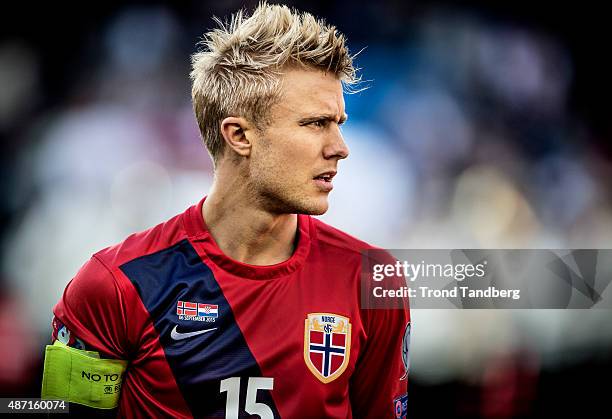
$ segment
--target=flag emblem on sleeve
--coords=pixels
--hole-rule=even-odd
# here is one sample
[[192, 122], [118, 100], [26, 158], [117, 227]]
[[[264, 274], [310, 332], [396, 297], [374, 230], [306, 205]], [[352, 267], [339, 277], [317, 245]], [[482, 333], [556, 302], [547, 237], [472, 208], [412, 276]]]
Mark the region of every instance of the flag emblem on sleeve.
[[328, 313], [309, 313], [305, 321], [304, 350], [304, 360], [310, 371], [323, 383], [328, 383], [339, 377], [344, 371], [348, 365], [350, 355], [351, 327], [350, 318], [339, 315]]

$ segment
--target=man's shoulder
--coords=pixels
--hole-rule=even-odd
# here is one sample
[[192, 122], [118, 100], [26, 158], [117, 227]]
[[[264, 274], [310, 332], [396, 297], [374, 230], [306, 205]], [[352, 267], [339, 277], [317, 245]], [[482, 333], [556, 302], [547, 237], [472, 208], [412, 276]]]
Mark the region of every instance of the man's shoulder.
[[389, 251], [378, 246], [373, 245], [357, 238], [324, 222], [313, 217], [311, 217], [314, 223], [314, 227], [316, 231], [316, 237], [319, 244], [323, 246], [330, 246], [335, 248], [347, 255], [357, 255], [361, 257], [365, 257], [369, 263], [395, 263], [396, 259]]
[[188, 236], [185, 230], [183, 222], [184, 213], [181, 213], [157, 225], [140, 232], [136, 232], [128, 236], [122, 241], [96, 252], [93, 256], [111, 270], [137, 258], [153, 254], [171, 247], [182, 241], [187, 239]]
[[348, 254], [361, 254], [364, 250], [377, 249], [377, 247], [372, 245], [349, 234], [318, 219], [312, 217], [316, 240], [321, 245], [334, 247]]

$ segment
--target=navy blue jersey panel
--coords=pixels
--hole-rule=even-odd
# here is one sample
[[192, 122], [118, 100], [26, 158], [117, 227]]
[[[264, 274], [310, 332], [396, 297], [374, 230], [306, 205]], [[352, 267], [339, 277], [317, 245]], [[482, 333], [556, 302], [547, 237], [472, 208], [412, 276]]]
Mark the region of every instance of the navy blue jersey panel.
[[[240, 417], [249, 417], [244, 411], [248, 377], [262, 377], [259, 366], [247, 345], [244, 337], [235, 320], [233, 312], [210, 268], [204, 263], [188, 240], [184, 240], [169, 248], [138, 258], [124, 264], [120, 268], [134, 285], [151, 317], [168, 361], [182, 394], [195, 417], [225, 417], [227, 392], [220, 393], [220, 380], [231, 377], [240, 377]], [[276, 417], [280, 417], [269, 391], [260, 389], [257, 394], [257, 400], [270, 406]]]

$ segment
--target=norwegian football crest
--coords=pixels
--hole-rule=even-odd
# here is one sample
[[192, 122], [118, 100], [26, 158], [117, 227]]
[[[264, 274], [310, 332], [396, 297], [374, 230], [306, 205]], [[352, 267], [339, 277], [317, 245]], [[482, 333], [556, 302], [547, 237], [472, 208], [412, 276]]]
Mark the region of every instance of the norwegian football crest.
[[327, 313], [309, 313], [305, 321], [304, 350], [304, 360], [310, 371], [323, 383], [328, 383], [339, 377], [344, 371], [348, 365], [350, 356], [351, 326], [349, 318], [335, 314]]

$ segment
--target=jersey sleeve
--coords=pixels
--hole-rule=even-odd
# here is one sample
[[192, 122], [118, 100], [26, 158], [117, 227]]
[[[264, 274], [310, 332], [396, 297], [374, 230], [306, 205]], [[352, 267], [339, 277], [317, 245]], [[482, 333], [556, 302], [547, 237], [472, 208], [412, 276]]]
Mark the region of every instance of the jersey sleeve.
[[54, 308], [52, 344], [46, 347], [41, 396], [46, 399], [59, 399], [71, 402], [70, 417], [115, 417], [123, 379], [128, 362], [129, 347], [126, 337], [126, 304], [119, 285], [110, 271], [95, 255], [82, 267], [66, 287], [60, 300]]
[[407, 410], [408, 362], [408, 353], [411, 327], [408, 297], [377, 298], [374, 289], [381, 286], [387, 289], [401, 289], [405, 284], [405, 277], [395, 274], [380, 281], [373, 277], [374, 265], [395, 265], [396, 259], [386, 251], [379, 249], [374, 249], [365, 260], [364, 274], [361, 280], [361, 313], [366, 339], [364, 347], [360, 354], [350, 384], [350, 396], [354, 418], [405, 418]]
[[54, 308], [54, 315], [62, 323], [75, 335], [84, 341], [89, 348], [100, 352], [101, 356], [120, 359], [127, 359], [130, 350], [127, 343], [127, 331], [126, 306], [124, 297], [118, 284], [111, 272], [97, 257], [93, 256], [78, 272], [77, 274], [67, 286], [60, 300]]
[[351, 378], [350, 393], [353, 416], [357, 418], [406, 418], [408, 374], [408, 348], [410, 333], [410, 314], [407, 307], [403, 309], [376, 309], [364, 310], [366, 322], [367, 343], [357, 363], [355, 372]]

